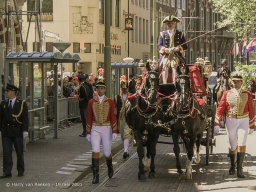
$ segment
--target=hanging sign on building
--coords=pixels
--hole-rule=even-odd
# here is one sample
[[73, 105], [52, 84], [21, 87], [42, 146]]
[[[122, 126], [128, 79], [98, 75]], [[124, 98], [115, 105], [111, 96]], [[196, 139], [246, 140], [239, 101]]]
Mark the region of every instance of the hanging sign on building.
[[125, 18], [125, 30], [133, 30], [133, 18], [129, 17]]

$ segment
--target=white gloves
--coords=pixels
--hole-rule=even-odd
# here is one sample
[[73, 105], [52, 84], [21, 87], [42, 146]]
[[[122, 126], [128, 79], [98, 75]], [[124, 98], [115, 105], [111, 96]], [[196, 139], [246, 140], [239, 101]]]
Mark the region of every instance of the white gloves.
[[220, 129], [220, 126], [216, 125], [215, 127], [214, 125], [214, 134], [218, 134]]
[[248, 134], [252, 134], [254, 131], [254, 129], [251, 129], [249, 128]]
[[173, 47], [169, 49], [171, 50], [169, 51], [174, 52], [179, 52], [179, 48], [177, 47]]
[[28, 136], [28, 132], [27, 131], [23, 131], [23, 138], [26, 138]]
[[87, 133], [86, 138], [90, 143], [91, 139], [91, 136], [92, 135], [88, 134]]
[[116, 140], [117, 136], [117, 134], [115, 133], [112, 134], [112, 139], [113, 141]]

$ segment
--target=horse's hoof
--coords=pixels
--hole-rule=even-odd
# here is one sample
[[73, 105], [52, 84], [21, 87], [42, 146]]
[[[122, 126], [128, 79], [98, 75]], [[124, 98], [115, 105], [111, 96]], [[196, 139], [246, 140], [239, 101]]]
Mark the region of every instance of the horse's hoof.
[[156, 174], [155, 172], [149, 172], [148, 178], [150, 179], [154, 179]]
[[192, 173], [186, 173], [186, 180], [191, 180], [192, 178]]
[[178, 179], [183, 180], [187, 179], [186, 178], [185, 174], [183, 173], [185, 172], [181, 172], [180, 174], [179, 172]]
[[146, 166], [144, 166], [144, 171], [147, 172], [149, 171], [150, 167]]
[[140, 174], [139, 172], [138, 174], [138, 180], [141, 181], [145, 181], [146, 179], [145, 173]]

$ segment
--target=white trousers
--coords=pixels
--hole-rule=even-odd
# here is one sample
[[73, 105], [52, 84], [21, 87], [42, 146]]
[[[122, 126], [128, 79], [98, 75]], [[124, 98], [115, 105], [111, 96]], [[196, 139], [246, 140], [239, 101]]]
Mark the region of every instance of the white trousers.
[[92, 152], [97, 153], [101, 152], [100, 151], [100, 145], [102, 139], [103, 153], [105, 157], [109, 157], [111, 153], [112, 135], [112, 130], [110, 126], [94, 126], [93, 124], [91, 132], [91, 140]]
[[232, 151], [236, 150], [237, 146], [246, 146], [246, 142], [248, 133], [249, 125], [249, 117], [239, 119], [226, 117], [226, 127], [229, 144], [229, 149]]

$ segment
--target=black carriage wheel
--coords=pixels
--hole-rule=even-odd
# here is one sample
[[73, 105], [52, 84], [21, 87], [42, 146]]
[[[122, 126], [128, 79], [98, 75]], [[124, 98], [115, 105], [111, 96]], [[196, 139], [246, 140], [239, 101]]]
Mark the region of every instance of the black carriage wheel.
[[[215, 117], [217, 106], [217, 102], [214, 102], [212, 109], [213, 115], [212, 114], [211, 129], [210, 136], [212, 139], [213, 141], [214, 139], [214, 127]], [[212, 156], [213, 152], [213, 145], [211, 145], [210, 148], [210, 153]]]

